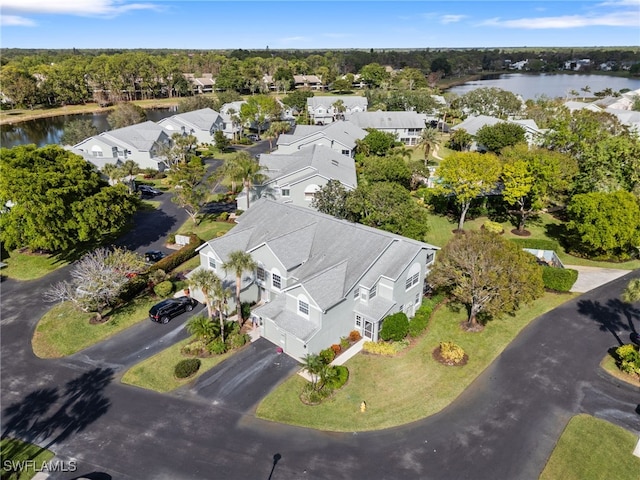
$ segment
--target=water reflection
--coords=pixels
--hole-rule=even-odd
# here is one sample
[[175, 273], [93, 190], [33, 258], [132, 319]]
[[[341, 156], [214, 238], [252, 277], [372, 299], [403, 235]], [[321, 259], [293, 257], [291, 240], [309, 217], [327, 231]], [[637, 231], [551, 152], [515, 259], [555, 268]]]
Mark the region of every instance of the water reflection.
[[[12, 125], [0, 125], [0, 146], [9, 148], [17, 145], [34, 144], [40, 147], [50, 144], [59, 144], [66, 123], [72, 120], [90, 120], [100, 133], [110, 129], [107, 119], [108, 112], [102, 113], [71, 115], [65, 115], [56, 117], [36, 119]], [[147, 119], [153, 121], [157, 121], [177, 113], [168, 109], [155, 109], [153, 110], [147, 110]]]

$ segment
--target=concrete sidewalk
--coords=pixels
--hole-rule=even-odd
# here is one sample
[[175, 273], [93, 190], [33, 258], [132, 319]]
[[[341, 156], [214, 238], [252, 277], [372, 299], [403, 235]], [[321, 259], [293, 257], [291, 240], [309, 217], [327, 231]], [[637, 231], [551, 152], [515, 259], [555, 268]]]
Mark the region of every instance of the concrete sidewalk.
[[[361, 351], [364, 343], [367, 339], [363, 338], [354, 344], [343, 353], [342, 353], [331, 362], [330, 365], [342, 365], [354, 356]], [[308, 381], [312, 381], [310, 374], [303, 368], [297, 373]]]

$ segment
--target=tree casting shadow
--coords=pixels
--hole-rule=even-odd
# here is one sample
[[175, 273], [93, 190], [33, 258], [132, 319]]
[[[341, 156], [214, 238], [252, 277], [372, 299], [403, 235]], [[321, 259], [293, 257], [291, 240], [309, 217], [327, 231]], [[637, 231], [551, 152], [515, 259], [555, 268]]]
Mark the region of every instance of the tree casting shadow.
[[634, 322], [640, 320], [640, 310], [618, 299], [609, 299], [604, 305], [598, 301], [588, 300], [580, 300], [578, 303], [578, 309], [579, 313], [588, 316], [598, 324], [600, 331], [609, 331], [620, 345], [627, 343], [622, 340], [618, 334], [618, 331], [629, 331], [632, 337], [637, 337], [637, 331]]

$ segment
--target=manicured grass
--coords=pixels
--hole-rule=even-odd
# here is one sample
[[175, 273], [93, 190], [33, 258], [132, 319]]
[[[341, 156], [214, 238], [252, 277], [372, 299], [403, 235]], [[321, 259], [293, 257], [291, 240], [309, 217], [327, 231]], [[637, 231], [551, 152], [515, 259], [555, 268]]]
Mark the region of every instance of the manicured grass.
[[636, 436], [630, 432], [606, 421], [595, 418], [585, 414], [581, 414], [572, 418], [569, 422], [558, 442], [539, 480], [602, 480], [606, 479], [629, 480], [637, 480], [640, 476], [640, 459], [632, 454], [638, 440]]
[[33, 254], [29, 253], [21, 253], [17, 250], [10, 252], [9, 257], [1, 260], [9, 265], [0, 272], [10, 278], [23, 281], [40, 278], [53, 271], [68, 264], [66, 261], [62, 260], [56, 255]]
[[[3, 438], [0, 442], [0, 457], [2, 461], [1, 479], [28, 480], [35, 476], [36, 472], [34, 467], [40, 468], [44, 462], [48, 462], [54, 457], [54, 453], [35, 445], [12, 438]], [[20, 466], [25, 466], [25, 469], [11, 474], [11, 466]], [[21, 464], [18, 462], [25, 462]]]
[[[443, 307], [434, 313], [426, 333], [411, 347], [396, 357], [390, 358], [360, 353], [346, 363], [350, 373], [348, 384], [337, 392], [333, 398], [317, 406], [306, 406], [298, 398], [305, 380], [295, 374], [263, 400], [257, 410], [257, 416], [269, 420], [331, 431], [357, 431], [381, 429], [404, 424], [435, 414], [451, 403], [502, 351], [530, 321], [570, 299], [576, 295], [560, 295], [547, 293], [541, 299], [522, 309], [515, 316], [491, 321], [481, 333], [468, 333], [461, 330], [458, 324], [465, 319], [465, 314]], [[460, 367], [448, 367], [440, 364], [432, 358], [432, 353], [441, 341], [452, 341], [462, 347], [469, 356], [467, 365]], [[367, 410], [364, 414], [360, 412], [360, 405], [363, 400], [367, 402]]]
[[141, 297], [124, 306], [117, 308], [108, 318], [106, 322], [94, 325], [89, 323], [90, 318], [95, 314], [78, 311], [69, 301], [57, 304], [42, 317], [36, 327], [32, 341], [33, 352], [40, 358], [58, 358], [72, 354], [101, 341], [147, 318], [149, 309], [159, 299], [148, 297]]
[[[526, 229], [532, 234], [528, 237], [520, 237], [510, 232], [515, 228], [509, 221], [501, 223], [505, 231], [504, 238], [510, 239], [521, 238], [557, 240], [549, 236], [548, 231], [563, 223], [549, 214], [543, 213], [537, 218], [527, 222]], [[429, 219], [430, 231], [427, 235], [427, 241], [434, 245], [442, 247], [453, 237], [453, 230], [457, 228], [457, 218], [451, 219], [440, 215], [430, 214]], [[594, 261], [569, 255], [561, 245], [556, 253], [564, 264], [628, 270], [640, 268], [640, 260], [635, 260], [618, 263], [602, 261]], [[479, 217], [466, 220], [464, 224], [464, 230], [478, 230], [488, 217]]]
[[179, 379], [174, 376], [174, 368], [179, 361], [189, 357], [182, 355], [180, 351], [182, 347], [193, 340], [193, 336], [180, 342], [145, 360], [137, 364], [126, 372], [122, 378], [123, 383], [161, 392], [167, 392], [175, 389], [192, 381], [227, 358], [235, 352], [228, 352], [224, 354], [201, 359], [201, 365], [196, 375], [186, 379]]
[[614, 358], [610, 355], [606, 355], [603, 359], [600, 365], [606, 372], [615, 377], [623, 381], [632, 385], [640, 388], [640, 379], [624, 372], [620, 370], [617, 366]]
[[189, 219], [181, 226], [178, 228], [177, 233], [182, 234], [195, 233], [202, 239], [206, 241], [210, 240], [219, 236], [220, 232], [225, 233], [231, 229], [236, 224], [225, 222], [218, 222], [209, 218], [203, 218], [198, 225], [194, 225], [193, 221]]

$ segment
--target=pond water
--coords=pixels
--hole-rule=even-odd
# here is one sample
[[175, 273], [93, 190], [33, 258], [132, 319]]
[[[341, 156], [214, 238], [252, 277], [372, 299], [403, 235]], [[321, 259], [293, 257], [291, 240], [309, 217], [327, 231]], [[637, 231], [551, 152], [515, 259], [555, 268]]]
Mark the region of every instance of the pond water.
[[449, 89], [446, 91], [460, 95], [475, 89], [483, 87], [495, 87], [512, 92], [519, 95], [525, 100], [545, 96], [551, 98], [561, 97], [566, 98], [571, 90], [578, 91], [581, 97], [586, 94], [580, 90], [588, 85], [591, 91], [585, 95], [592, 97], [595, 92], [610, 88], [614, 91], [619, 91], [623, 89], [635, 90], [640, 89], [640, 79], [599, 75], [559, 74], [523, 74], [515, 73], [488, 76], [476, 81], [469, 82]]
[[[98, 130], [101, 133], [110, 129], [107, 119], [108, 113], [96, 113], [94, 114], [66, 115], [55, 117], [36, 119], [11, 125], [4, 125], [0, 126], [0, 146], [9, 148], [18, 145], [31, 144], [35, 144], [40, 147], [50, 144], [59, 144], [66, 123], [72, 120], [91, 120]], [[146, 111], [148, 120], [156, 122], [177, 113], [175, 110], [165, 109], [152, 109]]]

